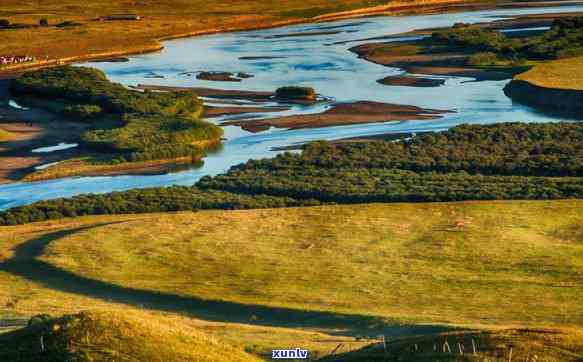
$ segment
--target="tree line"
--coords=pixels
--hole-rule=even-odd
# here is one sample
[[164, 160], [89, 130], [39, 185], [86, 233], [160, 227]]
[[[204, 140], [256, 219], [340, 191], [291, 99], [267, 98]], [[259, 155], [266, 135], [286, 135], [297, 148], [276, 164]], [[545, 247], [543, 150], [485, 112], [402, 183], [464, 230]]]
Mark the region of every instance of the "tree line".
[[39, 202], [0, 213], [0, 225], [15, 224], [73, 216], [103, 214], [117, 214], [209, 209], [263, 208], [314, 205], [326, 203], [405, 202], [422, 202], [513, 199], [549, 199], [583, 198], [583, 123], [549, 123], [541, 124], [505, 123], [490, 125], [462, 125], [443, 132], [419, 135], [408, 140], [393, 141], [377, 141], [339, 144], [316, 142], [306, 145], [301, 153], [285, 153], [269, 159], [252, 160], [232, 168], [224, 174], [213, 177], [203, 177], [195, 186], [142, 189], [98, 195], [83, 195], [70, 198]]

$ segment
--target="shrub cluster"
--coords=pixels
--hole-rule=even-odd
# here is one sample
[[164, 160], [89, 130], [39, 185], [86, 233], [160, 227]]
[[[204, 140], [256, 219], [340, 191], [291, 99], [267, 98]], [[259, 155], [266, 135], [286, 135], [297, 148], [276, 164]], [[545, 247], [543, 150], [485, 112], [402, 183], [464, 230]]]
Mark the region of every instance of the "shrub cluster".
[[[127, 89], [121, 85], [109, 82], [103, 72], [92, 68], [66, 66], [48, 69], [22, 75], [12, 81], [12, 91], [22, 97], [42, 99], [39, 103], [58, 111], [70, 118], [78, 121], [91, 122], [94, 128], [80, 137], [84, 145], [99, 151], [117, 154], [116, 160], [142, 160], [191, 156], [201, 157], [203, 148], [194, 144], [204, 141], [219, 141], [222, 134], [222, 128], [198, 119], [203, 111], [202, 103], [192, 92], [140, 92]], [[118, 120], [117, 127], [112, 128], [112, 119]], [[50, 103], [58, 104], [57, 108]]]
[[583, 123], [554, 123], [538, 124], [508, 123], [492, 125], [462, 125], [440, 133], [426, 134], [398, 142], [381, 141], [334, 145], [327, 142], [317, 142], [307, 145], [301, 154], [286, 153], [270, 159], [255, 160], [233, 167], [223, 175], [202, 178], [195, 187], [180, 187], [134, 190], [103, 195], [88, 195], [42, 202], [0, 213], [0, 224], [11, 224], [81, 215], [171, 211], [215, 208], [220, 209], [274, 207], [312, 205], [322, 203], [413, 202], [510, 199], [546, 199], [583, 198]]
[[432, 35], [432, 41], [468, 48], [478, 52], [486, 52], [493, 53], [500, 57], [513, 60], [518, 59], [556, 59], [577, 56], [583, 54], [583, 17], [560, 18], [554, 22], [550, 30], [540, 35], [523, 38], [510, 38], [500, 32], [471, 25], [459, 24], [447, 30], [437, 32]]
[[292, 206], [315, 205], [317, 201], [297, 201], [293, 199], [263, 195], [250, 196], [220, 191], [206, 191], [200, 190], [195, 187], [176, 186], [167, 188], [158, 188], [138, 189], [122, 192], [116, 192], [100, 195], [81, 195], [66, 199], [60, 199], [38, 202], [28, 206], [18, 207], [6, 212], [0, 213], [0, 225], [11, 225], [69, 217], [88, 215], [127, 214], [159, 212], [186, 211], [193, 211], [203, 209], [233, 209], [274, 208]]
[[314, 88], [309, 87], [289, 86], [281, 87], [276, 90], [276, 98], [280, 99], [289, 100], [309, 100], [311, 101], [316, 99], [316, 92]]
[[204, 189], [216, 189], [251, 194], [257, 193], [298, 198], [314, 198], [324, 202], [421, 201], [448, 201], [478, 199], [538, 199], [583, 197], [583, 124], [532, 124], [510, 123], [485, 126], [462, 125], [445, 132], [422, 135], [403, 142], [375, 142], [337, 145], [321, 142], [308, 145], [302, 154], [285, 153], [272, 159], [250, 161], [245, 164], [234, 167], [224, 175], [203, 178], [197, 185]]

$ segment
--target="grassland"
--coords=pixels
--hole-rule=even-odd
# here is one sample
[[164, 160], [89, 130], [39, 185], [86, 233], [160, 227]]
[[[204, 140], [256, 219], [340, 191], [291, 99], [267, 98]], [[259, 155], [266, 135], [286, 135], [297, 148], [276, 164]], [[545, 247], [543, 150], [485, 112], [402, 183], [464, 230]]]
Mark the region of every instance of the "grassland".
[[548, 88], [572, 90], [576, 90], [583, 91], [583, 57], [576, 57], [548, 62], [535, 66], [530, 70], [515, 77], [518, 80], [526, 81], [537, 86]]
[[85, 217], [0, 228], [0, 316], [29, 316], [39, 313], [68, 314], [86, 310], [108, 310], [152, 323], [196, 330], [263, 357], [273, 348], [302, 346], [322, 357], [342, 343], [344, 352], [362, 347], [371, 341], [353, 337], [383, 334], [390, 338], [447, 331], [458, 328], [509, 328], [516, 327], [559, 328], [575, 338], [583, 325], [581, 306], [583, 253], [582, 200], [561, 201], [513, 201], [418, 204], [383, 204], [241, 211], [208, 211], [192, 213], [102, 216]]
[[[36, 24], [44, 17], [48, 20], [50, 27], [38, 27], [10, 30], [1, 30], [3, 42], [0, 46], [0, 54], [28, 54], [51, 60], [59, 59], [67, 61], [82, 57], [104, 57], [122, 54], [150, 51], [161, 48], [159, 40], [174, 37], [282, 25], [287, 23], [304, 22], [315, 16], [353, 10], [381, 5], [391, 6], [409, 6], [445, 3], [456, 1], [432, 0], [396, 1], [386, 5], [388, 1], [374, 0], [338, 0], [333, 2], [318, 0], [283, 0], [278, 2], [254, 0], [221, 1], [183, 0], [155, 1], [156, 0], [124, 1], [95, 0], [97, 1], [50, 0], [39, 2], [23, 2], [19, 0], [3, 0], [0, 18], [8, 19], [11, 23]], [[144, 18], [139, 21], [94, 21], [102, 15], [136, 13]], [[64, 21], [73, 21], [82, 25], [72, 27], [58, 27], [52, 26]]]
[[164, 361], [259, 361], [259, 359], [218, 341], [192, 328], [182, 328], [169, 324], [165, 324], [135, 315], [104, 312], [84, 312], [33, 324], [25, 329], [0, 336], [0, 358], [4, 361]]
[[40, 258], [47, 263], [80, 276], [99, 280], [119, 286], [199, 298], [270, 306], [379, 316], [413, 322], [500, 325], [583, 325], [583, 320], [577, 296], [582, 294], [583, 233], [580, 201], [554, 202], [519, 202], [401, 205], [363, 205], [356, 208], [339, 206], [296, 209], [232, 212], [209, 212], [179, 215], [157, 215], [153, 218], [95, 228], [62, 238], [52, 243]]
[[387, 346], [386, 351], [382, 344], [376, 344], [368, 346], [362, 349], [324, 358], [321, 362], [383, 362], [388, 360], [409, 361], [419, 362], [424, 361], [533, 361], [539, 360], [560, 362], [579, 361], [583, 351], [583, 333], [576, 331], [564, 331], [552, 329], [504, 329], [494, 331], [448, 332], [435, 335], [391, 341]]

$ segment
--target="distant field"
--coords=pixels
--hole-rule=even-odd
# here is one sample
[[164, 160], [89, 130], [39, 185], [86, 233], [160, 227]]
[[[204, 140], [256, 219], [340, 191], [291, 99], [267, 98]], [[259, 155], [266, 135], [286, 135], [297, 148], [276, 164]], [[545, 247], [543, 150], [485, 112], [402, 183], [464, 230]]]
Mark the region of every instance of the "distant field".
[[554, 61], [538, 65], [526, 72], [517, 76], [515, 79], [527, 81], [535, 85], [550, 88], [578, 90], [583, 90], [583, 57], [578, 57]]
[[239, 303], [384, 317], [414, 323], [439, 323], [474, 325], [583, 326], [583, 310], [578, 298], [583, 292], [583, 218], [581, 201], [555, 202], [484, 202], [444, 204], [382, 204], [229, 212], [220, 211], [154, 216], [80, 231], [52, 241], [40, 259], [68, 272], [120, 286], [212, 300], [221, 300]]
[[[220, 31], [263, 27], [290, 21], [300, 21], [319, 15], [387, 4], [387, 1], [375, 0], [337, 0], [333, 1], [313, 0], [282, 0], [277, 2], [256, 0], [215, 1], [193, 0], [176, 0], [160, 1], [156, 0], [124, 1], [97, 0], [93, 1], [51, 0], [28, 2], [17, 0], [3, 0], [0, 10], [0, 19], [8, 19], [11, 23], [33, 24], [38, 25], [41, 18], [46, 18], [51, 26], [12, 30], [0, 30], [2, 41], [0, 45], [0, 54], [28, 54], [50, 59], [65, 58], [91, 54], [95, 55], [99, 54], [150, 51], [159, 47], [157, 40], [166, 37], [199, 32]], [[103, 15], [135, 13], [143, 17], [140, 21], [92, 21]], [[404, 4], [427, 4], [445, 2], [442, 0], [412, 0]], [[78, 26], [56, 28], [52, 26], [65, 21], [73, 21], [82, 24]]]

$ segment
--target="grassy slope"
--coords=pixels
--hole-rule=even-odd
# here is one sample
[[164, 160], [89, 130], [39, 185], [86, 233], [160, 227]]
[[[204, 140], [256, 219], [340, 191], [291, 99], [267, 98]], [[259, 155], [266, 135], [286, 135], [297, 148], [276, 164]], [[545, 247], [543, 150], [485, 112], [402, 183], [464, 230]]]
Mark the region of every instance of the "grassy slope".
[[[378, 344], [370, 345], [360, 350], [340, 354], [333, 357], [324, 358], [322, 362], [378, 362], [397, 359], [401, 361], [500, 361], [535, 361], [540, 359], [549, 362], [554, 361], [558, 362], [579, 361], [583, 358], [583, 333], [579, 331], [566, 331], [550, 329], [538, 329], [534, 330], [518, 329], [503, 329], [505, 330], [469, 332], [453, 332], [398, 340], [390, 342], [387, 346], [387, 353], [382, 345]], [[447, 352], [447, 347], [444, 354], [444, 346], [449, 346], [451, 351]], [[463, 357], [459, 352], [461, 346]]]
[[[46, 17], [51, 25], [66, 20], [72, 20], [84, 23], [82, 27], [59, 29], [54, 27], [29, 29], [13, 31], [2, 31], [2, 42], [0, 46], [0, 54], [26, 53], [42, 57], [47, 56], [51, 59], [107, 52], [119, 52], [151, 50], [159, 46], [156, 40], [164, 37], [190, 33], [261, 27], [288, 21], [299, 21], [319, 15], [387, 4], [385, 0], [337, 0], [333, 1], [311, 0], [282, 0], [278, 1], [250, 0], [220, 1], [192, 0], [170, 0], [166, 1], [150, 0], [133, 1], [87, 0], [49, 0], [30, 2], [23, 2], [19, 0], [3, 0], [0, 12], [0, 18], [7, 18], [14, 23], [38, 24], [39, 19]], [[124, 21], [110, 22], [90, 21], [98, 16], [121, 13], [138, 13], [146, 18], [141, 21]], [[443, 0], [412, 1], [412, 2], [437, 3]], [[61, 44], [69, 44], [65, 48]]]
[[122, 286], [190, 297], [226, 300], [234, 302], [389, 317], [402, 321], [442, 324], [489, 325], [583, 326], [583, 315], [579, 298], [582, 293], [583, 239], [582, 200], [554, 202], [475, 202], [448, 204], [382, 204], [232, 212], [221, 211], [154, 216], [79, 232], [53, 241], [41, 259], [75, 274]]
[[[126, 315], [164, 325], [171, 325], [184, 330], [195, 329], [239, 348], [248, 350], [256, 354], [267, 355], [275, 348], [302, 346], [317, 354], [322, 355], [328, 353], [340, 342], [347, 343], [353, 348], [359, 348], [369, 343], [365, 340], [357, 341], [352, 337], [332, 336], [325, 332], [311, 331], [274, 326], [265, 326], [227, 322], [212, 322], [197, 318], [196, 307], [187, 306], [179, 311], [154, 310], [147, 307], [148, 299], [131, 300], [122, 298], [116, 298], [111, 294], [91, 295], [87, 292], [92, 286], [70, 286], [60, 273], [51, 274], [29, 255], [19, 255], [15, 260], [14, 255], [16, 249], [24, 245], [51, 240], [54, 234], [59, 235], [81, 228], [108, 223], [132, 220], [147, 220], [152, 216], [129, 215], [131, 216], [114, 216], [84, 217], [53, 222], [44, 222], [18, 227], [0, 227], [0, 322], [4, 319], [24, 318], [41, 313], [49, 313], [55, 315], [77, 313], [82, 310], [103, 311]], [[42, 277], [34, 279], [34, 275]], [[5, 329], [0, 328], [0, 333]]]
[[583, 57], [576, 57], [567, 59], [554, 61], [538, 65], [526, 72], [517, 76], [515, 79], [523, 80], [542, 87], [564, 89], [583, 90]]
[[[0, 359], [6, 361], [49, 361], [56, 360], [95, 361], [113, 360], [122, 361], [258, 361], [258, 359], [239, 350], [218, 342], [217, 340], [193, 329], [183, 328], [136, 315], [105, 312], [85, 312], [80, 314], [66, 316], [0, 336]], [[43, 336], [44, 351], [41, 351], [40, 340]]]

